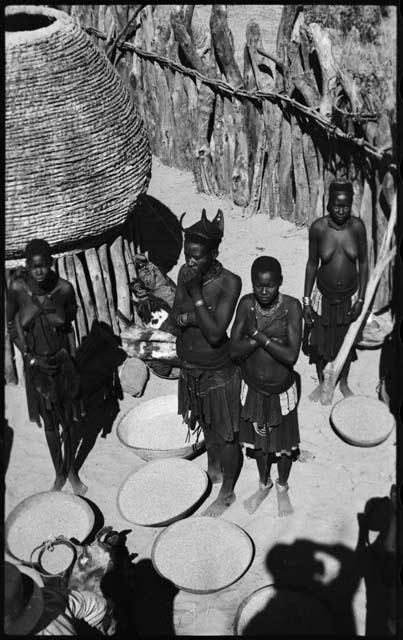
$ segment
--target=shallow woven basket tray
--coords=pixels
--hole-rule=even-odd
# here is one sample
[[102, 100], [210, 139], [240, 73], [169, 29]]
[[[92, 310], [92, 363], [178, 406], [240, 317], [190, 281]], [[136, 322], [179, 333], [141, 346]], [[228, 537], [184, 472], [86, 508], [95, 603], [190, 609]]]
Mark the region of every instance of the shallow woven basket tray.
[[[47, 539], [62, 535], [68, 538], [74, 538], [80, 542], [84, 541], [90, 533], [94, 525], [95, 517], [91, 508], [85, 500], [73, 494], [62, 492], [41, 492], [28, 497], [18, 504], [9, 514], [5, 523], [5, 533], [6, 551], [20, 561], [29, 562], [32, 551]], [[37, 560], [34, 555], [33, 560]]]
[[[122, 443], [133, 450], [138, 456], [147, 461], [156, 459], [173, 457], [188, 458], [193, 457], [203, 449], [204, 445], [203, 433], [200, 435], [197, 443], [195, 433], [191, 434], [189, 443], [185, 443], [188, 429], [186, 424], [182, 423], [182, 418], [177, 413], [177, 394], [170, 394], [144, 402], [129, 410], [119, 418], [117, 425], [117, 435]], [[172, 427], [176, 433], [183, 428], [183, 446], [163, 447], [159, 448], [154, 444], [156, 435], [161, 428], [162, 418], [165, 422], [168, 416], [172, 416]], [[135, 437], [136, 429], [141, 430], [146, 439], [149, 430], [154, 446], [136, 446], [131, 443], [131, 436]], [[162, 428], [169, 430], [169, 423]]]
[[37, 237], [45, 237], [56, 254], [87, 246], [92, 246], [125, 222], [129, 209], [139, 195], [146, 192], [151, 174], [151, 152], [143, 124], [127, 89], [113, 66], [74, 19], [64, 12], [50, 7], [17, 5], [5, 7], [7, 30], [7, 15], [28, 14], [38, 21], [42, 15], [54, 21], [47, 26], [31, 30], [5, 32], [6, 63], [6, 163], [5, 180], [6, 202], [6, 238], [5, 257], [8, 265], [22, 256], [26, 242]]
[[194, 516], [171, 525], [160, 534], [155, 541], [152, 548], [151, 557], [154, 567], [160, 575], [174, 583], [179, 589], [198, 594], [207, 594], [222, 590], [234, 583], [247, 571], [253, 559], [254, 553], [254, 545], [248, 534], [240, 527], [221, 518], [215, 518], [199, 516]]
[[335, 404], [331, 411], [330, 420], [332, 426], [335, 431], [343, 440], [352, 445], [363, 447], [371, 447], [380, 444], [386, 440], [394, 429], [395, 425], [395, 420], [386, 404], [378, 399], [363, 395], [355, 395], [347, 398], [344, 398]]
[[330, 612], [323, 603], [305, 592], [289, 589], [279, 589], [272, 585], [267, 585], [255, 591], [243, 600], [236, 613], [233, 630], [235, 636], [248, 635], [271, 636], [294, 634], [296, 638], [301, 634], [311, 635], [334, 634], [335, 626], [334, 620]]
[[208, 485], [208, 475], [194, 463], [190, 461], [177, 458], [169, 458], [150, 462], [126, 478], [119, 489], [117, 501], [119, 510], [122, 516], [130, 522], [144, 526], [164, 526], [188, 515], [201, 501], [206, 492]]

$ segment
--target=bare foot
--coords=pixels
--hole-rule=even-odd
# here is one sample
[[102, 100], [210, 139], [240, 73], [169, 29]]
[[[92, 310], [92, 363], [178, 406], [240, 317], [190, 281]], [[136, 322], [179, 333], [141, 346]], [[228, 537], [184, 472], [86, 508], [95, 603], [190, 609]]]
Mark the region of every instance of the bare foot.
[[66, 477], [62, 476], [56, 476], [55, 480], [50, 490], [53, 491], [61, 491], [66, 482]]
[[322, 385], [320, 383], [308, 397], [309, 397], [310, 400], [314, 402], [318, 402], [320, 400], [321, 396]]
[[278, 507], [278, 513], [279, 517], [284, 517], [290, 515], [294, 512], [290, 499], [288, 495], [288, 491], [289, 487], [288, 484], [284, 485], [280, 485], [276, 480], [276, 484]]
[[298, 458], [298, 461], [304, 463], [313, 461], [315, 459], [315, 455], [310, 452], [310, 451], [301, 449], [300, 452], [300, 454]]
[[327, 389], [322, 386], [320, 397], [320, 401], [322, 405], [326, 406], [332, 404], [333, 398], [333, 393], [329, 393], [329, 389]]
[[340, 381], [339, 387], [341, 392], [344, 397], [350, 397], [354, 395], [350, 388], [348, 386], [346, 381]]
[[243, 502], [243, 504], [247, 512], [251, 515], [255, 513], [255, 512], [263, 501], [269, 494], [273, 486], [273, 482], [269, 481], [268, 485], [263, 485], [259, 482], [259, 489], [253, 494]]
[[87, 493], [88, 489], [88, 487], [79, 479], [78, 475], [70, 473], [68, 478], [71, 485], [73, 489], [73, 491], [76, 495], [83, 496]]
[[232, 491], [230, 494], [222, 495], [221, 490], [216, 499], [202, 514], [204, 516], [216, 517], [219, 516], [235, 501], [236, 497]]

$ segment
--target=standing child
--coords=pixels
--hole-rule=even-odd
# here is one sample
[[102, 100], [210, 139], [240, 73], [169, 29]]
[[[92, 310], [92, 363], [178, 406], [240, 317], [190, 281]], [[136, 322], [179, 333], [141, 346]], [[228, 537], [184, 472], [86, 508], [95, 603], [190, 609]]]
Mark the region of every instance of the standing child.
[[240, 441], [254, 445], [254, 450], [249, 450], [256, 460], [259, 474], [259, 489], [243, 503], [249, 514], [254, 513], [269, 493], [273, 485], [270, 475], [271, 465], [277, 462], [278, 476], [276, 483], [279, 516], [285, 516], [293, 512], [288, 495], [288, 480], [293, 460], [298, 457], [300, 439], [297, 412], [297, 394], [293, 367], [298, 357], [302, 336], [302, 308], [298, 300], [279, 291], [283, 281], [280, 263], [274, 257], [262, 256], [254, 261], [251, 271], [253, 293], [243, 296], [240, 301], [231, 334], [231, 356], [241, 363], [243, 386], [241, 396], [242, 405], [240, 428]]

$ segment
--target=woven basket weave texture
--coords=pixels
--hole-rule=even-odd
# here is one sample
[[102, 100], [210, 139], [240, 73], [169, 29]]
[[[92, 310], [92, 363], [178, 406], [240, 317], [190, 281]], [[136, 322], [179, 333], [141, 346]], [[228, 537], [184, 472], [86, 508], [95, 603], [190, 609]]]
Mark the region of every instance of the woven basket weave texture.
[[45, 15], [54, 20], [49, 26], [29, 31], [6, 31], [6, 260], [21, 258], [26, 242], [35, 237], [43, 237], [59, 252], [76, 248], [95, 238], [99, 239], [125, 222], [129, 208], [141, 193], [146, 192], [151, 174], [151, 154], [148, 139], [138, 112], [116, 70], [74, 19], [63, 12], [49, 7], [19, 6], [6, 7], [6, 16], [19, 13]]

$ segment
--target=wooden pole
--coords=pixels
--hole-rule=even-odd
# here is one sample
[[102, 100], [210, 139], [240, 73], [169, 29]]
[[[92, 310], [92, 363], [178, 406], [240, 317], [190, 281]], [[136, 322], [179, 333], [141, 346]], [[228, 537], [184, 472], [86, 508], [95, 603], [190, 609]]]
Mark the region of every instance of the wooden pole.
[[328, 364], [324, 371], [324, 382], [322, 387], [321, 400], [321, 404], [331, 404], [333, 397], [335, 387], [342, 369], [353, 345], [372, 301], [383, 272], [393, 259], [396, 253], [396, 245], [390, 248], [397, 217], [397, 211], [396, 194], [392, 205], [392, 209], [380, 250], [379, 256], [374, 269], [369, 279], [362, 310], [360, 315], [350, 326], [345, 337], [342, 345], [334, 361]]
[[[76, 277], [74, 265], [74, 260], [72, 255], [67, 255], [65, 259], [67, 275], [67, 278], [72, 285], [74, 289], [77, 303], [78, 307], [77, 312], [77, 325], [79, 331], [75, 330], [75, 334], [76, 344], [79, 345], [84, 336], [88, 334], [86, 323], [85, 314], [83, 310], [82, 303], [79, 293]], [[61, 263], [59, 263], [59, 271], [60, 269]]]
[[131, 316], [131, 309], [129, 285], [125, 262], [123, 252], [123, 241], [121, 236], [119, 235], [111, 245], [110, 250], [111, 258], [114, 269], [117, 293], [117, 311], [120, 310], [123, 315], [130, 320]]
[[91, 329], [93, 321], [97, 318], [97, 311], [88, 286], [87, 280], [82, 262], [78, 254], [75, 254], [73, 259], [77, 278], [78, 286], [82, 299], [86, 317], [89, 329]]
[[110, 273], [108, 257], [108, 249], [106, 244], [102, 244], [98, 249], [98, 255], [101, 267], [106, 293], [109, 310], [110, 318], [111, 316], [112, 327], [115, 335], [119, 335], [119, 328], [118, 323], [116, 317], [116, 313], [114, 301], [113, 296], [112, 285]]
[[108, 308], [107, 295], [105, 290], [101, 268], [95, 248], [91, 248], [85, 251], [85, 256], [93, 288], [96, 305], [98, 321], [111, 325], [111, 320]]
[[[231, 180], [232, 184], [232, 196], [235, 204], [244, 207], [248, 205], [250, 197], [250, 189], [248, 163], [248, 145], [244, 114], [244, 104], [238, 99], [234, 98], [232, 102], [235, 143]], [[222, 67], [226, 80], [236, 88], [243, 87], [243, 79], [235, 59], [232, 33], [228, 26], [226, 5], [220, 5], [212, 4], [210, 23], [211, 34], [217, 61]]]
[[129, 278], [129, 283], [138, 276], [137, 275], [134, 261], [134, 257], [130, 248], [129, 241], [125, 238], [123, 238], [124, 255], [127, 271]]

